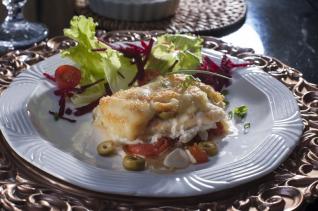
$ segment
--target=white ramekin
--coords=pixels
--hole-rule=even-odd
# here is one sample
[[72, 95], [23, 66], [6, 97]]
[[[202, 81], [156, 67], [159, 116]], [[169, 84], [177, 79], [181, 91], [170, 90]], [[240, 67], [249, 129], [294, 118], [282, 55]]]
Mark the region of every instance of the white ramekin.
[[179, 4], [179, 0], [90, 0], [89, 3], [91, 10], [100, 15], [109, 18], [118, 20], [131, 21], [151, 21], [163, 19], [174, 15], [177, 8]]

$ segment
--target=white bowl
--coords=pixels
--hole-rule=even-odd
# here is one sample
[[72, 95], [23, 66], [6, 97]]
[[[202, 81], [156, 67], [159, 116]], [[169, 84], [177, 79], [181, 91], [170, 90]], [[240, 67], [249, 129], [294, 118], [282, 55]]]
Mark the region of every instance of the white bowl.
[[109, 18], [118, 20], [133, 21], [151, 21], [158, 20], [173, 16], [179, 4], [179, 0], [90, 0], [89, 3], [91, 10], [100, 15]]

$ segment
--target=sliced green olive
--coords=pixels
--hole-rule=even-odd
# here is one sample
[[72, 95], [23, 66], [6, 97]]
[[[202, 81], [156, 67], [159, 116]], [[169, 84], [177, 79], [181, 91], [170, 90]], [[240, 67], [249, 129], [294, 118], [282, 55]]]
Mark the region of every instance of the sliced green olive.
[[161, 114], [160, 112], [158, 116], [162, 119], [164, 120], [167, 119], [174, 117], [176, 114], [175, 112], [161, 112]]
[[209, 156], [213, 156], [217, 154], [218, 151], [217, 146], [216, 144], [212, 142], [204, 141], [205, 142], [201, 142], [198, 144], [199, 148], [200, 148], [206, 152]]
[[116, 149], [115, 150], [115, 145], [113, 141], [103, 141], [105, 142], [101, 142], [97, 147], [97, 151], [99, 155], [104, 156], [109, 156], [115, 153]]
[[141, 157], [134, 155], [126, 155], [123, 160], [123, 165], [125, 168], [126, 169], [132, 171], [139, 171], [144, 170], [145, 166], [145, 159]]

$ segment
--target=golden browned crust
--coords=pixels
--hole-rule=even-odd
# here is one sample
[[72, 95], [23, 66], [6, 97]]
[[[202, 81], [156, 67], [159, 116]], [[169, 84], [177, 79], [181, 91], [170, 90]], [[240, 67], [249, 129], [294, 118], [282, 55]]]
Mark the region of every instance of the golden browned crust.
[[174, 74], [164, 78], [160, 78], [146, 85], [139, 87], [134, 87], [127, 90], [123, 90], [116, 93], [112, 96], [108, 96], [101, 99], [98, 106], [94, 112], [94, 123], [105, 128], [110, 135], [110, 138], [121, 138], [132, 141], [138, 138], [158, 134], [164, 134], [168, 136], [175, 136], [183, 131], [196, 127], [206, 127], [210, 124], [225, 118], [225, 113], [223, 109], [223, 96], [211, 87], [198, 81], [194, 81], [189, 86], [185, 87], [180, 86], [186, 79], [186, 75]]

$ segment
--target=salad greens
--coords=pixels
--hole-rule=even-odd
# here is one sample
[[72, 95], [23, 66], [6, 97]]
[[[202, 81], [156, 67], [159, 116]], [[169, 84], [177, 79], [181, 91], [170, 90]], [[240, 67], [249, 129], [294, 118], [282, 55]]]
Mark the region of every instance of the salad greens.
[[[94, 48], [98, 48], [107, 47], [104, 43], [98, 41], [95, 35], [95, 29], [97, 24], [94, 22], [92, 18], [87, 18], [83, 16], [76, 16], [72, 18], [70, 24], [70, 28], [64, 30], [64, 35], [76, 41], [77, 45], [63, 51], [62, 56], [68, 57], [76, 63], [81, 71], [81, 79], [80, 84], [83, 85], [92, 83], [102, 78], [105, 78], [104, 71], [104, 60], [101, 54], [95, 53], [90, 50]], [[97, 99], [104, 94], [104, 86], [102, 82], [81, 94], [74, 95], [71, 99], [75, 105], [83, 105], [91, 102]]]
[[177, 35], [166, 34], [158, 37], [156, 44], [153, 46], [149, 61], [146, 67], [148, 69], [159, 69], [161, 73], [165, 73], [171, 71], [176, 71], [182, 69], [195, 69], [200, 66], [202, 60], [201, 51], [203, 40], [202, 38], [187, 35], [175, 34]]
[[[113, 48], [109, 45], [98, 40], [95, 35], [97, 23], [94, 23], [93, 19], [82, 16], [76, 16], [71, 19], [70, 28], [64, 30], [64, 35], [76, 41], [77, 45], [63, 51], [62, 55], [71, 59], [78, 65], [81, 72], [82, 77], [80, 85], [90, 84], [100, 79], [104, 78], [113, 93], [123, 89], [128, 88], [138, 72], [137, 68], [132, 60], [119, 51]], [[145, 65], [146, 70], [158, 70], [162, 73], [184, 69], [194, 69], [198, 67], [202, 60], [201, 51], [203, 39], [198, 37], [177, 34], [179, 35], [165, 35], [158, 37], [152, 48], [148, 59]], [[101, 83], [88, 89], [83, 93], [74, 95], [71, 99], [75, 105], [83, 105], [91, 102], [104, 95], [105, 91], [104, 83]], [[104, 49], [104, 51], [94, 51], [94, 49]]]
[[112, 92], [116, 92], [122, 89], [127, 89], [129, 86], [129, 84], [134, 78], [137, 73], [137, 69], [136, 65], [132, 63], [130, 59], [126, 57], [121, 53], [117, 51], [110, 48], [111, 49], [107, 49], [107, 50], [104, 54], [102, 53], [104, 61], [104, 73], [106, 77], [108, 83], [112, 91]]
[[[133, 78], [137, 72], [135, 65], [131, 64], [130, 60], [117, 51], [108, 46], [104, 43], [99, 41], [95, 36], [97, 23], [94, 23], [92, 18], [87, 18], [83, 16], [75, 16], [71, 21], [71, 27], [68, 29], [64, 29], [64, 35], [76, 41], [77, 45], [62, 52], [62, 55], [71, 59], [78, 65], [81, 71], [82, 78], [80, 84], [83, 85], [92, 83], [104, 77], [109, 85], [112, 91], [115, 92], [119, 90], [128, 88], [128, 84]], [[104, 83], [101, 83], [88, 89], [83, 93], [74, 95], [71, 99], [75, 105], [82, 105], [87, 104], [95, 100], [104, 95], [105, 91]], [[96, 52], [91, 49], [106, 48], [106, 52]]]

